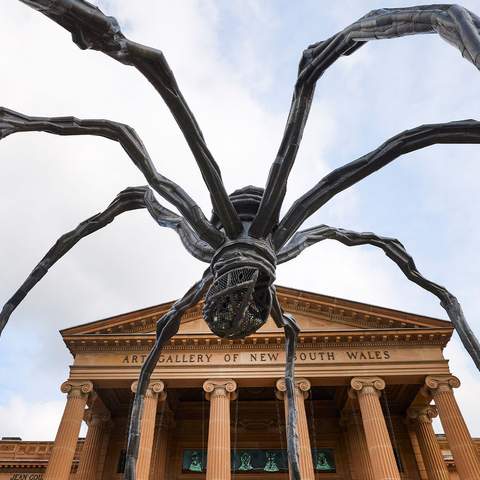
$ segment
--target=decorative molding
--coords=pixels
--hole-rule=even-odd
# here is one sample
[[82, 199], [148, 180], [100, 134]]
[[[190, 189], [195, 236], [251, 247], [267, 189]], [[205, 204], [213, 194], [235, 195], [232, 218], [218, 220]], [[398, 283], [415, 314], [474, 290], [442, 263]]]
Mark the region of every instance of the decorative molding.
[[461, 384], [460, 380], [456, 377], [452, 375], [441, 375], [437, 376], [427, 376], [425, 379], [425, 384], [428, 389], [433, 393], [437, 391], [450, 391], [454, 388], [458, 388]]
[[[448, 328], [448, 322], [433, 318], [361, 303], [282, 287], [278, 287], [277, 291], [281, 305], [289, 313], [298, 313], [319, 319], [367, 329], [408, 329], [423, 330], [432, 328]], [[98, 321], [84, 327], [80, 326], [66, 329], [61, 332], [63, 336], [90, 334], [130, 334], [155, 332], [156, 323], [169, 309], [173, 305], [173, 301], [154, 307], [150, 307], [139, 311], [121, 315]], [[182, 315], [182, 323], [202, 318], [202, 312], [203, 300]]]
[[63, 382], [60, 388], [62, 393], [68, 393], [68, 398], [75, 397], [81, 397], [88, 396], [89, 393], [93, 391], [93, 383], [89, 381], [66, 380], [68, 381]]
[[375, 393], [380, 397], [381, 391], [385, 389], [386, 385], [385, 381], [379, 377], [354, 377], [350, 383], [351, 389], [359, 395]]
[[[165, 385], [163, 381], [159, 380], [155, 380], [150, 383], [147, 388], [145, 393], [145, 397], [149, 398], [158, 396], [158, 401], [161, 402], [166, 400], [167, 394], [165, 391]], [[138, 381], [134, 381], [131, 385], [131, 391], [136, 394], [138, 386]]]
[[[308, 379], [304, 378], [295, 378], [294, 384], [295, 388], [296, 394], [303, 396], [304, 399], [308, 398], [311, 387], [311, 383]], [[275, 387], [276, 389], [276, 395], [278, 399], [283, 399], [285, 393], [287, 389], [285, 378], [281, 378], [276, 381]]]
[[203, 389], [206, 393], [207, 401], [217, 396], [227, 396], [231, 400], [235, 400], [236, 396], [235, 392], [237, 388], [236, 382], [232, 379], [207, 379], [203, 384]]
[[106, 411], [97, 411], [89, 407], [84, 414], [84, 420], [89, 427], [97, 425], [106, 424], [111, 421], [111, 417], [110, 412]]
[[[384, 347], [424, 345], [445, 347], [451, 337], [452, 329], [437, 329], [427, 330], [420, 333], [418, 329], [402, 329], [404, 330], [376, 331], [353, 330], [340, 332], [332, 331], [302, 332], [299, 338], [298, 349], [306, 348], [327, 349], [334, 347], [365, 347], [369, 345]], [[236, 350], [264, 349], [273, 350], [284, 349], [284, 337], [282, 332], [256, 334], [242, 340], [221, 339], [208, 334], [188, 335], [179, 335], [173, 338], [168, 345], [163, 347], [163, 351], [214, 350], [223, 350], [227, 345], [229, 349]], [[73, 355], [78, 352], [119, 351], [147, 351], [151, 349], [155, 340], [155, 333], [138, 335], [116, 335], [112, 334], [104, 335], [95, 334], [64, 337], [64, 340]]]
[[412, 421], [415, 421], [419, 423], [432, 423], [432, 419], [438, 417], [438, 411], [435, 405], [428, 405], [427, 406], [415, 407], [410, 407], [407, 411], [407, 418]]

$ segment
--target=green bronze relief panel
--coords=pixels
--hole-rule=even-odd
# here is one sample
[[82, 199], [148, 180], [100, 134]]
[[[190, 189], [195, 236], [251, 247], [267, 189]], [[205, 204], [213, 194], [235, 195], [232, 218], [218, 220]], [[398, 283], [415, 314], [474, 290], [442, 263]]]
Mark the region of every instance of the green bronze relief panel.
[[[269, 473], [288, 472], [288, 459], [286, 450], [276, 449], [238, 449], [231, 452], [232, 466], [232, 472], [239, 473]], [[186, 449], [183, 451], [182, 468], [182, 472], [197, 473], [201, 473], [206, 471], [206, 467], [207, 451], [200, 449]], [[323, 472], [329, 473], [336, 472], [334, 450], [330, 448], [318, 448], [312, 450], [312, 458], [315, 471], [320, 473]]]

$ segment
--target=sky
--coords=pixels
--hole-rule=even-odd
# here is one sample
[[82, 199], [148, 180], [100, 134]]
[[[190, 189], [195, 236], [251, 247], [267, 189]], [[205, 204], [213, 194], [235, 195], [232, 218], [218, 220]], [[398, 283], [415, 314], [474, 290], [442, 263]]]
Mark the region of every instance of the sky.
[[[162, 49], [219, 165], [229, 192], [248, 184], [263, 186], [282, 136], [301, 53], [309, 44], [328, 38], [374, 8], [411, 5], [403, 0], [277, 1], [230, 0], [214, 1], [105, 0], [96, 2], [104, 12], [117, 18], [128, 38]], [[199, 278], [205, 266], [188, 255], [174, 232], [158, 227], [144, 210], [127, 213], [99, 232], [83, 240], [54, 267], [17, 309], [0, 339], [0, 436], [17, 436], [31, 440], [53, 440], [66, 401], [58, 386], [67, 378], [71, 359], [58, 330], [178, 298]], [[348, 58], [341, 58], [319, 81], [303, 142], [291, 175], [283, 211], [327, 172], [364, 154], [397, 133], [422, 124], [480, 117], [479, 72], [436, 34], [372, 42]], [[135, 69], [122, 65], [97, 52], [81, 51], [62, 28], [17, 0], [2, 2], [0, 20], [0, 104], [29, 115], [111, 119], [132, 125], [141, 136], [160, 172], [179, 183], [210, 216], [209, 195], [182, 135], [160, 97]], [[429, 278], [447, 287], [458, 297], [474, 331], [480, 336], [480, 272], [478, 208], [479, 146], [434, 146], [405, 156], [330, 201], [304, 224], [304, 228], [322, 223], [399, 238], [413, 256], [420, 270]], [[59, 137], [38, 132], [13, 135], [0, 142], [0, 302], [6, 301], [59, 236], [108, 205], [118, 192], [129, 186], [144, 185], [145, 180], [117, 143], [94, 137]], [[408, 281], [393, 263], [372, 247], [347, 247], [328, 241], [311, 248], [293, 261], [278, 268], [277, 284], [446, 319], [436, 298]], [[455, 394], [472, 434], [480, 437], [480, 419], [478, 415], [479, 375], [456, 335], [444, 352], [452, 370], [463, 382]], [[478, 1], [464, 0], [462, 5], [480, 14]]]

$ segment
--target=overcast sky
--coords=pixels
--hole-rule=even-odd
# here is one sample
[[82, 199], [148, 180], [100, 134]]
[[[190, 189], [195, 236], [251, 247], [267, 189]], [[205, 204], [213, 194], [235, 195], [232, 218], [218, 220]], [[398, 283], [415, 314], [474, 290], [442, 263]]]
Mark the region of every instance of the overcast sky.
[[[163, 50], [217, 160], [228, 191], [250, 184], [263, 186], [282, 135], [301, 52], [308, 44], [325, 39], [375, 8], [411, 5], [403, 0], [279, 1], [212, 1], [106, 0], [97, 2], [106, 13], [117, 17], [127, 37]], [[62, 259], [16, 310], [0, 341], [0, 434], [38, 440], [53, 439], [66, 401], [58, 386], [67, 378], [71, 358], [57, 330], [181, 297], [205, 267], [186, 253], [174, 232], [160, 229], [144, 210], [124, 214], [111, 225], [84, 240]], [[371, 43], [350, 57], [339, 60], [319, 82], [303, 143], [289, 181], [285, 208], [330, 170], [375, 148], [392, 135], [421, 124], [480, 117], [479, 72], [454, 49], [434, 34]], [[160, 171], [183, 186], [209, 216], [211, 208], [205, 187], [182, 135], [160, 97], [138, 72], [99, 53], [79, 51], [64, 29], [16, 0], [2, 2], [0, 18], [0, 104], [31, 115], [106, 118], [131, 124], [141, 136]], [[449, 288], [458, 297], [475, 332], [480, 336], [478, 185], [480, 171], [478, 146], [436, 146], [404, 157], [340, 195], [307, 221], [306, 226], [322, 223], [401, 238], [425, 275]], [[58, 237], [104, 207], [125, 187], [147, 183], [115, 142], [92, 137], [61, 137], [39, 133], [11, 135], [0, 143], [1, 200], [0, 205], [0, 303], [6, 301]], [[278, 269], [278, 284], [446, 319], [437, 299], [409, 282], [383, 254], [370, 247], [345, 247], [325, 241]], [[455, 393], [473, 435], [480, 436], [480, 418], [478, 414], [479, 374], [455, 335], [445, 352], [452, 370], [464, 383]], [[464, 0], [463, 5], [480, 13], [478, 1]]]

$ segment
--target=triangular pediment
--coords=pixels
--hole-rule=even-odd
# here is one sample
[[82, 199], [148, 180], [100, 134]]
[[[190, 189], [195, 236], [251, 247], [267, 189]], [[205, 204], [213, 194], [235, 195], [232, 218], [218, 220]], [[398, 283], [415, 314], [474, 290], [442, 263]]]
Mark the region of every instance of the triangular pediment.
[[[330, 320], [328, 317], [324, 318], [320, 317], [314, 318], [303, 313], [295, 313], [295, 318], [302, 332], [312, 331], [341, 330], [345, 329], [347, 325]], [[208, 326], [201, 316], [190, 320], [182, 322], [181, 326], [179, 330], [179, 335], [210, 334]], [[268, 320], [258, 331], [260, 333], [272, 333], [274, 332], [283, 333], [283, 329], [278, 328], [270, 316]], [[349, 325], [348, 328], [352, 329], [361, 328], [355, 325]]]
[[[450, 322], [433, 318], [381, 307], [294, 289], [285, 287], [277, 287], [277, 292], [281, 305], [285, 311], [294, 315], [302, 332], [317, 332], [351, 330], [373, 330], [447, 328], [451, 327]], [[103, 335], [148, 334], [154, 332], [156, 321], [169, 310], [174, 302], [168, 302], [163, 304], [135, 311], [69, 328], [61, 331], [62, 336]], [[202, 301], [183, 315], [179, 335], [212, 335], [202, 317]], [[279, 330], [271, 319], [259, 330], [259, 333], [273, 333]]]

